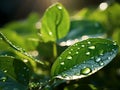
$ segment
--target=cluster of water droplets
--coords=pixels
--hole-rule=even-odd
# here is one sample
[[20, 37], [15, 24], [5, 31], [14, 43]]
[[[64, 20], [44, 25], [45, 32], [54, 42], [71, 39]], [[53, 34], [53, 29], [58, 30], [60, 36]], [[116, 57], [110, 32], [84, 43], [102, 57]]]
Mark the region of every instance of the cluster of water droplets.
[[[85, 77], [97, 71], [110, 62], [115, 56], [114, 52], [115, 53], [117, 52], [116, 49], [110, 49], [112, 50], [107, 52], [107, 49], [106, 51], [102, 49], [100, 50], [98, 50], [97, 54], [98, 52], [97, 56], [89, 56], [91, 57], [90, 60], [86, 61], [85, 60], [82, 64], [81, 62], [81, 65], [75, 66], [69, 69], [69, 71], [64, 72], [59, 76], [58, 77], [58, 78], [62, 78], [67, 80], [76, 79], [80, 78]], [[68, 60], [72, 60], [73, 57], [69, 54], [73, 53], [71, 52], [74, 51], [74, 53], [78, 54], [80, 49], [83, 48], [88, 48], [88, 51], [84, 54], [88, 56], [92, 53], [89, 51], [93, 50], [97, 50], [96, 46], [91, 43], [92, 42], [87, 42], [88, 45], [86, 45], [82, 44], [80, 48], [79, 46], [75, 51], [72, 49], [68, 52], [68, 56], [65, 58]], [[63, 62], [61, 62], [61, 65], [65, 65], [65, 63]], [[114, 41], [113, 45], [117, 45]], [[78, 46], [77, 42], [74, 46]], [[105, 44], [108, 45], [109, 47], [109, 44]], [[80, 69], [80, 71], [77, 70]]]

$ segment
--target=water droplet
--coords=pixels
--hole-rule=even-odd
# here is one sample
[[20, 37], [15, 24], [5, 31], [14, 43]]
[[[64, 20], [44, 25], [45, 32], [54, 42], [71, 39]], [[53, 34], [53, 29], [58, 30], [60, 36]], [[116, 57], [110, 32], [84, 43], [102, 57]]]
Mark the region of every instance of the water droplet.
[[60, 61], [62, 58], [63, 57], [59, 57]]
[[70, 54], [71, 54], [71, 52], [67, 52]]
[[115, 43], [114, 41], [113, 45], [117, 45], [116, 41]]
[[72, 56], [67, 56], [67, 59], [70, 60], [72, 59]]
[[61, 10], [62, 8], [62, 7], [58, 5], [57, 8]]
[[101, 60], [99, 63], [101, 66], [104, 65], [104, 64]]
[[76, 51], [75, 53], [78, 54], [80, 52]]
[[79, 50], [81, 48], [78, 47], [77, 49]]
[[75, 45], [76, 46], [78, 46], [77, 42]]
[[96, 61], [97, 62], [101, 61], [101, 58], [96, 58], [95, 62]]
[[73, 49], [70, 50], [73, 51]]
[[91, 42], [88, 42], [88, 44], [91, 44]]
[[95, 46], [89, 46], [91, 47], [87, 47], [90, 49], [95, 49]]
[[52, 32], [49, 32], [49, 35], [52, 36]]
[[7, 73], [7, 70], [4, 70], [4, 73]]
[[23, 61], [26, 63], [29, 61], [25, 59]]
[[91, 70], [89, 67], [85, 67], [87, 68], [81, 69], [81, 74], [87, 75], [88, 74], [92, 71]]
[[63, 65], [66, 63], [62, 62], [59, 64]]
[[0, 81], [5, 82], [6, 82], [7, 78], [8, 77], [2, 77], [1, 76]]
[[81, 47], [85, 47], [85, 45], [81, 45]]
[[90, 55], [90, 52], [87, 52], [86, 55]]
[[111, 58], [112, 57], [108, 57], [109, 61]]

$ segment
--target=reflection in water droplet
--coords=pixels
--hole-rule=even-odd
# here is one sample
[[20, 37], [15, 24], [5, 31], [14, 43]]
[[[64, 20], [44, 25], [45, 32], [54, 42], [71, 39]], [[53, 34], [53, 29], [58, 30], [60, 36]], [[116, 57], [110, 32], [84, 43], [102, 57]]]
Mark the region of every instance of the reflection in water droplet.
[[87, 52], [86, 55], [90, 55], [90, 52]]
[[85, 45], [81, 45], [81, 47], [85, 47]]
[[59, 64], [63, 65], [66, 63], [62, 62]]
[[87, 75], [88, 74], [92, 71], [91, 70], [89, 67], [87, 67], [81, 70], [81, 74]]
[[72, 56], [67, 56], [67, 59], [70, 60], [72, 59]]
[[87, 47], [90, 49], [95, 49], [95, 46], [89, 46], [91, 47]]
[[94, 61], [98, 62], [102, 59], [100, 58], [98, 58]]

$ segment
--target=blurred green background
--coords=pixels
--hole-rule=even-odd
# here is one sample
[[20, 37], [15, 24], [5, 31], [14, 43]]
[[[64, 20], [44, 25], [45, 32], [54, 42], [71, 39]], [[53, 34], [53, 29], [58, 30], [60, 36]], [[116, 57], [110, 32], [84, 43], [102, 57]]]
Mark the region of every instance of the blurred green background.
[[[67, 36], [59, 41], [58, 42], [59, 55], [67, 46], [76, 41], [91, 37], [100, 37], [115, 40], [120, 46], [120, 0], [0, 0], [0, 31], [2, 31], [7, 37], [10, 40], [16, 45], [20, 46], [23, 48], [35, 57], [39, 59], [47, 60], [50, 65], [53, 63], [51, 56], [52, 52], [52, 46], [51, 42], [46, 43], [42, 42], [40, 42], [41, 38], [38, 34], [40, 27], [40, 19], [42, 16], [46, 8], [54, 3], [58, 1], [62, 3], [65, 6], [69, 13], [71, 18], [71, 22], [70, 31]], [[80, 80], [68, 82], [60, 85], [61, 86], [56, 87], [57, 90], [60, 88], [64, 90], [116, 90], [120, 90], [120, 52], [115, 59], [109, 64], [106, 67], [94, 74], [89, 77]]]

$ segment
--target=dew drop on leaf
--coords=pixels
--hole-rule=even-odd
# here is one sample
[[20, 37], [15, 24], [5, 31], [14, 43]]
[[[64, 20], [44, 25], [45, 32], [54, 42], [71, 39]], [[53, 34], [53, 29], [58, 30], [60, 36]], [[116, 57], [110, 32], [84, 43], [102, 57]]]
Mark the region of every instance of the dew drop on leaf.
[[101, 60], [99, 63], [102, 67], [104, 64]]
[[8, 77], [2, 77], [1, 76], [0, 81], [5, 82], [6, 82], [7, 78]]
[[67, 56], [67, 59], [70, 60], [72, 59], [72, 56]]
[[94, 61], [98, 62], [102, 59], [100, 58], [98, 58]]
[[52, 32], [49, 32], [49, 35], [52, 36]]
[[66, 63], [62, 62], [59, 64], [63, 65]]
[[81, 69], [81, 74], [85, 75], [89, 74], [92, 70], [88, 67], [87, 67], [83, 69]]
[[86, 55], [90, 55], [90, 52], [86, 52]]
[[61, 10], [62, 8], [62, 7], [58, 5], [57, 8]]
[[76, 51], [75, 54], [78, 54], [80, 52]]
[[85, 47], [85, 45], [81, 45], [81, 47]]
[[7, 70], [4, 70], [4, 73], [7, 73]]
[[87, 47], [90, 49], [95, 49], [95, 46], [89, 46], [91, 47]]
[[91, 42], [88, 42], [88, 44], [91, 44]]

